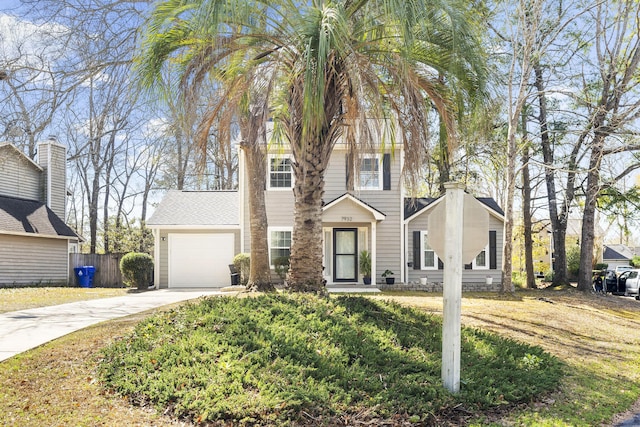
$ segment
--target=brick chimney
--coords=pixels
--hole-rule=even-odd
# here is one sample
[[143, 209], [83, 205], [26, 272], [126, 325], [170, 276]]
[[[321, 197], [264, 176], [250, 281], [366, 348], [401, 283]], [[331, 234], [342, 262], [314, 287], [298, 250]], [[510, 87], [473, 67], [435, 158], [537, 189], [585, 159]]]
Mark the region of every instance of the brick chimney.
[[66, 147], [58, 142], [55, 137], [51, 137], [46, 141], [39, 143], [38, 148], [38, 163], [44, 170], [44, 202], [63, 222], [66, 218]]

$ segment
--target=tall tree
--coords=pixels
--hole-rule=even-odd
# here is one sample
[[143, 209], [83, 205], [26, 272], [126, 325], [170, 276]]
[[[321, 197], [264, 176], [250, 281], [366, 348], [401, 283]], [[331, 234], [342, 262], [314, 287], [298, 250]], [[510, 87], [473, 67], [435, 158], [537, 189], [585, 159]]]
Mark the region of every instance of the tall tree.
[[[210, 33], [213, 44], [208, 58], [212, 66], [222, 67], [231, 53], [245, 51], [246, 66], [272, 67], [278, 82], [272, 86], [272, 103], [276, 134], [285, 136], [293, 155], [295, 211], [288, 285], [295, 291], [324, 292], [322, 269], [322, 198], [324, 191], [324, 174], [334, 145], [339, 138], [366, 143], [374, 142], [376, 130], [369, 129], [368, 118], [375, 117], [398, 129], [407, 153], [405, 167], [409, 170], [420, 171], [430, 102], [434, 105], [446, 124], [450, 147], [456, 144], [455, 106], [446, 87], [438, 79], [440, 73], [463, 92], [473, 93], [482, 87], [485, 75], [482, 54], [466, 4], [458, 1], [411, 1], [387, 0], [290, 2], [286, 1], [245, 1], [187, 0], [161, 2], [155, 6], [154, 13], [158, 18], [148, 29], [148, 33], [182, 36], [187, 27]], [[148, 53], [163, 54], [166, 45], [151, 42], [145, 47]], [[174, 13], [171, 21], [159, 16], [169, 9]], [[146, 66], [158, 70], [158, 62], [147, 61]]]
[[601, 176], [602, 161], [605, 156], [640, 148], [637, 144], [628, 142], [627, 138], [611, 138], [628, 134], [640, 115], [640, 105], [638, 76], [640, 61], [640, 40], [637, 35], [640, 30], [637, 2], [630, 0], [624, 0], [613, 2], [598, 2], [594, 15], [595, 31], [595, 53], [597, 72], [595, 81], [587, 81], [583, 101], [589, 113], [589, 120], [582, 134], [589, 140], [589, 159], [586, 182], [584, 210], [583, 214], [578, 289], [586, 292], [591, 290], [593, 261], [595, 221], [597, 202], [602, 187]]
[[[266, 184], [266, 123], [269, 112], [268, 105], [269, 90], [263, 84], [270, 79], [264, 69], [251, 68], [252, 58], [260, 52], [250, 46], [243, 50], [234, 44], [234, 39], [242, 38], [236, 31], [226, 34], [219, 34], [215, 31], [218, 17], [216, 8], [225, 6], [219, 2], [183, 1], [180, 8], [175, 2], [158, 5], [151, 14], [137, 61], [142, 84], [150, 88], [159, 83], [168, 63], [175, 62], [179, 64], [176, 85], [165, 90], [178, 92], [179, 103], [173, 103], [174, 109], [189, 112], [183, 120], [195, 121], [195, 106], [201, 97], [199, 93], [209, 78], [216, 82], [218, 90], [214, 99], [209, 99], [200, 119], [196, 138], [201, 152], [200, 163], [206, 160], [207, 139], [213, 126], [217, 125], [219, 146], [230, 152], [232, 127], [237, 123], [240, 131], [241, 147], [245, 156], [249, 197], [251, 256], [250, 272], [247, 285], [248, 289], [256, 291], [275, 291], [271, 278], [267, 234], [268, 227], [264, 195]], [[255, 17], [256, 11], [233, 7], [228, 10], [229, 16], [240, 21]], [[185, 11], [189, 16], [188, 20], [179, 19]], [[264, 25], [257, 24], [264, 33]]]

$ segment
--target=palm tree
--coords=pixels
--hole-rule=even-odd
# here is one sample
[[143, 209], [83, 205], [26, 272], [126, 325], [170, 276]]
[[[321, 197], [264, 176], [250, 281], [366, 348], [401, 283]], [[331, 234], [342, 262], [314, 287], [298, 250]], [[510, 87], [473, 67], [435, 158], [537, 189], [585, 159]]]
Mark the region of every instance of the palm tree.
[[[184, 28], [196, 28], [211, 39], [206, 56], [209, 66], [218, 69], [218, 75], [223, 76], [236, 67], [231, 59], [242, 56], [244, 72], [264, 66], [272, 70], [274, 81], [269, 90], [271, 114], [275, 124], [275, 135], [283, 137], [289, 145], [293, 156], [295, 210], [288, 284], [293, 291], [324, 292], [322, 269], [322, 199], [324, 191], [324, 173], [335, 143], [342, 137], [356, 152], [359, 145], [375, 146], [381, 122], [385, 123], [395, 137], [390, 143], [402, 142], [405, 148], [405, 171], [412, 172], [420, 171], [424, 148], [427, 144], [427, 125], [429, 113], [434, 106], [445, 124], [450, 150], [456, 143], [455, 115], [457, 103], [451, 93], [465, 93], [472, 96], [482, 88], [485, 76], [481, 51], [466, 4], [457, 0], [367, 0], [317, 1], [167, 0], [156, 5], [147, 32], [148, 36], [143, 48], [142, 69], [156, 74], [169, 55], [162, 41], [168, 39], [182, 40]], [[442, 82], [442, 75], [446, 77], [451, 92]], [[378, 127], [371, 126], [371, 118]]]
[[[228, 60], [223, 68], [213, 60], [217, 53], [210, 48], [222, 39], [213, 40], [210, 34], [201, 27], [191, 25], [185, 21], [179, 21], [168, 33], [150, 31], [144, 35], [144, 47], [162, 46], [162, 52], [152, 49], [143, 49], [137, 58], [138, 72], [143, 86], [152, 87], [162, 78], [164, 65], [178, 63], [179, 67], [177, 88], [181, 88], [178, 95], [185, 104], [192, 105], [199, 101], [198, 90], [209, 76], [217, 82], [219, 90], [217, 98], [209, 100], [208, 106], [201, 118], [196, 140], [201, 152], [206, 153], [207, 138], [213, 125], [218, 125], [220, 135], [225, 135], [229, 144], [231, 129], [236, 123], [240, 133], [240, 147], [243, 151], [247, 170], [249, 175], [247, 179], [250, 223], [251, 259], [247, 289], [252, 291], [269, 292], [275, 290], [271, 277], [267, 236], [268, 226], [264, 194], [266, 175], [265, 169], [267, 104], [268, 89], [260, 87], [259, 82], [252, 79], [252, 69], [242, 69], [243, 56], [247, 53], [238, 52], [228, 55]], [[177, 7], [156, 10], [151, 19], [149, 29], [154, 28], [154, 22], [179, 16], [181, 9]], [[183, 2], [168, 2], [173, 6]]]

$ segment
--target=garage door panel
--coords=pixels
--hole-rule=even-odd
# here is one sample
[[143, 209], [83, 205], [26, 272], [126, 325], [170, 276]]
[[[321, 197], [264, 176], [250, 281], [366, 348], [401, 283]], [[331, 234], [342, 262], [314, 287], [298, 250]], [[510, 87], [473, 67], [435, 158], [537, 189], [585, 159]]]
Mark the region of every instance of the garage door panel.
[[226, 286], [229, 282], [228, 264], [232, 264], [234, 253], [234, 235], [230, 233], [223, 234], [169, 234], [169, 287], [213, 287]]

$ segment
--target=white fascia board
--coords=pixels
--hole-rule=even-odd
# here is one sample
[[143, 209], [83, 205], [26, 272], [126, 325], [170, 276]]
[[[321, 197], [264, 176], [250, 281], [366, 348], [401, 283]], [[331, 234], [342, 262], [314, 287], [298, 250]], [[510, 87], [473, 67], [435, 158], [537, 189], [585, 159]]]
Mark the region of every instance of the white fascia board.
[[70, 236], [51, 235], [47, 234], [37, 233], [17, 232], [13, 232], [0, 230], [0, 235], [8, 235], [25, 237], [46, 238], [50, 239], [67, 240], [78, 240], [78, 237]]
[[240, 230], [240, 224], [226, 225], [182, 225], [160, 224], [152, 224], [154, 225], [147, 224], [147, 228], [154, 230], [221, 230], [219, 229], [228, 230]]
[[13, 144], [8, 142], [0, 142], [0, 148], [5, 147], [5, 146], [11, 148], [22, 157], [27, 160], [35, 167], [40, 171], [44, 171], [43, 167], [38, 164], [29, 157], [27, 156]]
[[332, 207], [337, 205], [343, 201], [348, 199], [352, 201], [364, 209], [370, 212], [376, 220], [381, 221], [385, 219], [386, 215], [380, 212], [368, 205], [358, 199], [350, 194], [345, 194], [326, 205], [322, 207], [323, 212], [331, 208]]

